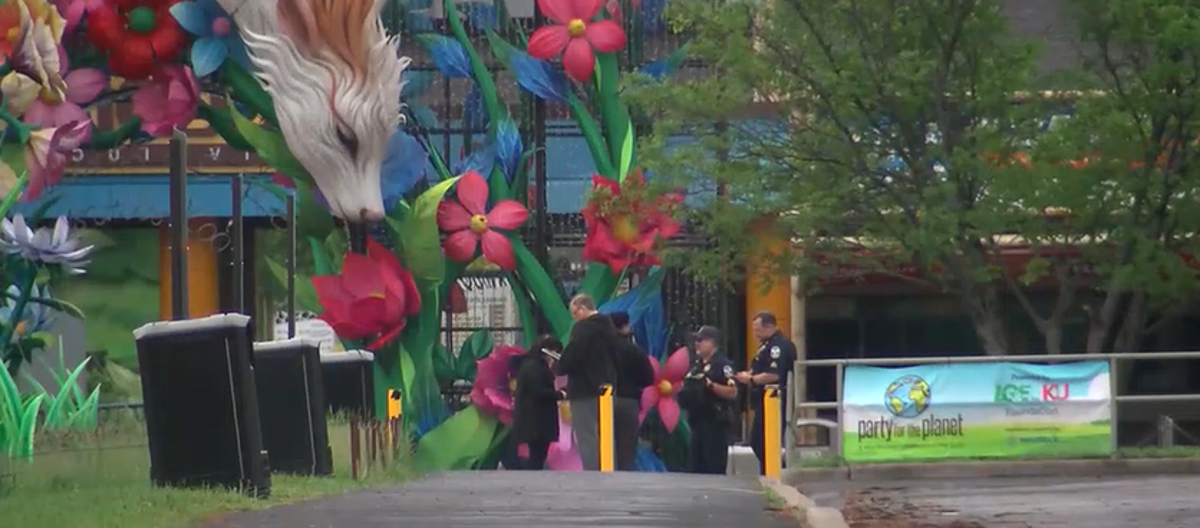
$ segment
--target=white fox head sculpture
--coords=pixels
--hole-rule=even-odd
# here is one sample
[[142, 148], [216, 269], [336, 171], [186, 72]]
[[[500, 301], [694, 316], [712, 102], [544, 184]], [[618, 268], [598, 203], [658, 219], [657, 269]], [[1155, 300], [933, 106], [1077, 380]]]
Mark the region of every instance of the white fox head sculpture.
[[380, 171], [389, 139], [402, 119], [400, 105], [401, 75], [411, 60], [397, 55], [398, 38], [387, 35], [378, 16], [386, 0], [219, 0], [220, 5], [235, 20], [266, 90], [272, 95], [281, 131], [296, 159], [309, 171], [327, 201], [334, 216], [353, 222], [382, 219], [385, 211], [380, 188]]

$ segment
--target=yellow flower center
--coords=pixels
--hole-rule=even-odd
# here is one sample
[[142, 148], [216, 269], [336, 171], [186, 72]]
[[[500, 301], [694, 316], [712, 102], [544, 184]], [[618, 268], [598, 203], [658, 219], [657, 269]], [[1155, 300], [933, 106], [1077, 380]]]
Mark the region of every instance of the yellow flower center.
[[476, 233], [482, 233], [488, 230], [488, 221], [485, 215], [473, 215], [470, 221], [470, 229]]
[[612, 229], [613, 235], [617, 240], [626, 244], [633, 244], [637, 242], [640, 236], [640, 230], [634, 220], [628, 216], [623, 215], [615, 218], [612, 222]]
[[658, 384], [658, 390], [662, 396], [668, 396], [672, 393], [674, 388], [671, 382], [664, 380]]
[[374, 292], [369, 295], [370, 298], [385, 299], [387, 298], [385, 293], [381, 292]]
[[586, 27], [585, 22], [581, 19], [572, 19], [567, 25], [568, 34], [573, 38], [580, 38], [584, 36]]

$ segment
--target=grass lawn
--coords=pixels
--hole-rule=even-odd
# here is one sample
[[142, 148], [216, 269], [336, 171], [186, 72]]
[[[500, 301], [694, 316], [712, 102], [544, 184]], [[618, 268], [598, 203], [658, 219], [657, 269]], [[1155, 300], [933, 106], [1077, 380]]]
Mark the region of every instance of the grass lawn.
[[19, 528], [179, 528], [195, 526], [233, 512], [257, 509], [354, 490], [368, 485], [402, 481], [415, 476], [403, 458], [385, 470], [377, 465], [367, 476], [355, 482], [349, 476], [349, 427], [345, 423], [331, 423], [329, 434], [334, 456], [335, 476], [328, 478], [309, 478], [274, 474], [270, 499], [256, 500], [233, 491], [156, 488], [150, 485], [148, 454], [140, 427], [123, 427], [121, 431], [106, 431], [101, 440], [46, 439], [46, 451], [38, 453], [32, 462], [0, 461], [0, 475], [9, 474], [0, 484], [0, 526]]

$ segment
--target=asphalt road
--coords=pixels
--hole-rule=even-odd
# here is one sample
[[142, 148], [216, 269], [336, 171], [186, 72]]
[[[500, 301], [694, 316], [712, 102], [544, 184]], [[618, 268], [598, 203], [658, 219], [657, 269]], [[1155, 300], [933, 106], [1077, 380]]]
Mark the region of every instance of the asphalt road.
[[879, 504], [891, 504], [898, 509], [906, 507], [919, 511], [924, 520], [934, 524], [949, 524], [954, 521], [973, 521], [987, 528], [1194, 528], [1200, 525], [1200, 476], [1190, 477], [1153, 477], [1077, 480], [1037, 478], [1029, 479], [982, 479], [942, 481], [918, 481], [908, 486], [891, 483], [849, 483], [834, 485], [811, 484], [802, 486], [802, 491], [822, 506], [843, 507], [846, 498], [857, 492]]
[[435, 475], [394, 488], [370, 490], [257, 512], [237, 514], [205, 525], [212, 528], [489, 528], [594, 527], [781, 528], [798, 526], [795, 521], [784, 519], [769, 511], [766, 497], [758, 481], [737, 477], [650, 473], [539, 472], [501, 471], [497, 472], [458, 472]]

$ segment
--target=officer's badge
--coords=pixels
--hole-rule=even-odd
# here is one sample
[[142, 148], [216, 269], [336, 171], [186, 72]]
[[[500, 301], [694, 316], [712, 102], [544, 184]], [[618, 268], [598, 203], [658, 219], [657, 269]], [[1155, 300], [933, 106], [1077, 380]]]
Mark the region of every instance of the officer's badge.
[[703, 369], [705, 373], [707, 373], [709, 372], [711, 368], [711, 364], [706, 364]]
[[734, 371], [731, 365], [725, 365], [723, 371], [724, 376], [727, 378], [732, 378], [734, 374]]
[[781, 351], [780, 347], [778, 346], [773, 346], [770, 350], [770, 355], [772, 359], [777, 359], [780, 357]]

